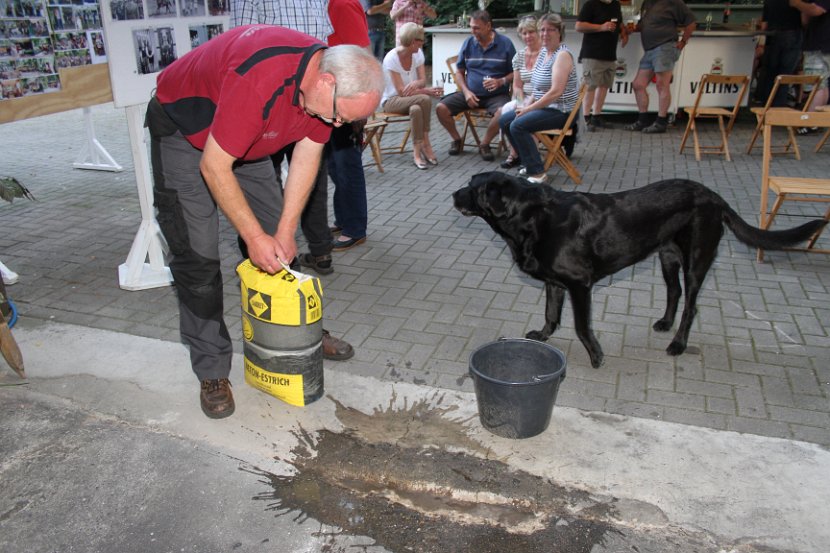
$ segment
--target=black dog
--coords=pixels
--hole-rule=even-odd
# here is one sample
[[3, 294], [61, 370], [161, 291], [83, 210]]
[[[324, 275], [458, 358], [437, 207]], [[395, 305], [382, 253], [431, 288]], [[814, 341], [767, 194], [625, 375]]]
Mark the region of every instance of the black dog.
[[664, 180], [640, 188], [613, 194], [595, 194], [558, 191], [498, 172], [474, 175], [469, 185], [453, 193], [454, 207], [466, 216], [480, 216], [506, 241], [519, 268], [533, 278], [543, 281], [546, 287], [545, 325], [541, 330], [529, 332], [526, 337], [545, 342], [559, 325], [566, 290], [570, 293], [577, 335], [587, 350], [593, 367], [599, 367], [603, 359], [602, 350], [591, 328], [591, 289], [597, 281], [637, 262], [658, 251], [667, 291], [665, 315], [652, 326], [656, 331], [668, 331], [672, 327], [682, 292], [679, 276], [682, 267], [686, 292], [683, 314], [678, 330], [666, 351], [671, 355], [679, 355], [686, 349], [689, 332], [696, 312], [696, 299], [707, 272], [715, 258], [725, 223], [740, 241], [750, 246], [773, 250], [795, 245], [808, 239], [826, 225], [824, 220], [814, 220], [789, 230], [767, 231], [750, 226], [717, 194], [698, 182], [681, 179]]

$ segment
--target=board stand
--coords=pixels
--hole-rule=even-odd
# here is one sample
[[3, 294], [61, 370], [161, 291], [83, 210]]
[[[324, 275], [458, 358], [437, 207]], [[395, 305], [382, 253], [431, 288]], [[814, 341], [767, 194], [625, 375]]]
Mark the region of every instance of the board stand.
[[152, 181], [143, 125], [143, 111], [140, 105], [126, 106], [126, 112], [142, 219], [141, 223], [125, 263], [121, 264], [118, 269], [120, 287], [131, 291], [168, 286], [172, 281], [172, 273], [164, 263], [164, 253], [167, 249], [167, 245], [154, 214]]
[[11, 285], [17, 283], [19, 278], [19, 275], [10, 269], [4, 264], [0, 260], [0, 277], [5, 285]]
[[87, 141], [78, 158], [72, 166], [79, 169], [99, 170], [117, 172], [123, 171], [123, 167], [117, 163], [96, 138], [90, 107], [83, 107]]

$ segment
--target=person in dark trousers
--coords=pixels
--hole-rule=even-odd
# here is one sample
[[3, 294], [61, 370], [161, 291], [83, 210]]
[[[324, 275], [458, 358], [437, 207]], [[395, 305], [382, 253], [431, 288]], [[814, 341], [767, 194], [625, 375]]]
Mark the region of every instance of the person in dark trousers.
[[[813, 97], [809, 111], [814, 111], [817, 107], [826, 105], [830, 97], [830, 90], [828, 80], [830, 76], [830, 12], [830, 0], [817, 0], [808, 3], [801, 0], [789, 0], [789, 5], [798, 10], [802, 15], [802, 21], [806, 27], [803, 49], [804, 58], [803, 63], [803, 72], [808, 75], [819, 75], [821, 78], [818, 90]], [[817, 131], [817, 128], [800, 127], [797, 132], [802, 135]]]
[[[765, 103], [774, 85], [776, 77], [780, 75], [791, 75], [796, 74], [801, 60], [803, 43], [803, 32], [800, 12], [790, 6], [788, 0], [765, 0], [762, 13], [761, 30], [768, 32], [761, 61], [761, 73], [762, 77], [759, 82], [756, 97], [760, 102]], [[790, 86], [782, 86], [777, 92], [772, 104], [773, 107], [787, 107]]]
[[393, 0], [360, 0], [366, 16], [369, 31], [370, 47], [373, 54], [378, 60], [382, 62], [386, 52], [387, 23], [391, 9], [393, 4]]
[[[189, 348], [192, 368], [200, 381], [202, 410], [211, 419], [232, 415], [235, 406], [229, 380], [233, 347], [224, 319], [223, 284], [220, 268], [218, 209], [223, 212], [244, 243], [252, 264], [273, 275], [297, 256], [296, 230], [319, 168], [322, 152], [333, 127], [368, 117], [378, 105], [384, 85], [382, 69], [376, 59], [364, 49], [346, 45], [330, 48], [311, 37], [283, 27], [255, 25], [233, 28], [182, 56], [159, 74], [155, 94], [148, 106], [146, 121], [150, 131], [155, 200], [159, 225], [171, 251], [170, 267], [178, 297], [181, 340]], [[280, 193], [270, 156], [289, 144], [295, 144], [295, 156], [288, 172], [284, 193]]]
[[[342, 127], [333, 131], [332, 138], [327, 146], [327, 161], [329, 174], [335, 186], [333, 197], [333, 204], [335, 219], [332, 232], [338, 235], [332, 241], [332, 252], [344, 251], [366, 242], [368, 212], [365, 177], [363, 168], [361, 144], [362, 138], [362, 125], [356, 124]], [[328, 10], [334, 31], [328, 38], [328, 45], [350, 44], [369, 49], [370, 43], [366, 16], [359, 0], [329, 0]]]

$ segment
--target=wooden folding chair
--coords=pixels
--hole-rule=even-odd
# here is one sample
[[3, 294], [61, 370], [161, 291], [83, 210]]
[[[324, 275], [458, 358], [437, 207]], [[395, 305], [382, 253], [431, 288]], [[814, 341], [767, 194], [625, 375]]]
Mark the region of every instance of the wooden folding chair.
[[[477, 128], [489, 126], [493, 116], [485, 109], [476, 108], [463, 111], [454, 117], [457, 119], [464, 118], [464, 126], [461, 136], [462, 141], [461, 146], [461, 152], [465, 146], [470, 146], [477, 149], [481, 144], [481, 140]], [[456, 69], [457, 55], [447, 58], [446, 63], [450, 74], [455, 79]], [[500, 155], [506, 148], [505, 140], [500, 131], [496, 156]], [[468, 130], [473, 139], [473, 143], [467, 143]]]
[[367, 122], [363, 129], [364, 133], [361, 151], [365, 150], [366, 146], [370, 148], [374, 162], [372, 163], [364, 164], [364, 167], [369, 167], [373, 165], [377, 166], [379, 172], [383, 174], [384, 170], [382, 164], [382, 151], [380, 147], [380, 138], [387, 124], [386, 120], [372, 119]]
[[[377, 132], [377, 140], [378, 146], [381, 152], [394, 154], [405, 153], [412, 150], [407, 148], [408, 141], [411, 133], [411, 118], [409, 114], [405, 114], [385, 112], [374, 112], [373, 119], [381, 120], [388, 124], [379, 128]], [[399, 130], [401, 137], [399, 144], [395, 146], [383, 146], [383, 138], [391, 125], [398, 123], [405, 123], [405, 128]]]
[[[680, 153], [682, 154], [690, 133], [692, 133], [696, 160], [700, 161], [702, 153], [724, 154], [727, 161], [731, 161], [728, 145], [728, 139], [749, 84], [749, 77], [745, 75], [726, 75], [704, 74], [701, 78], [698, 89], [698, 93], [693, 106], [683, 108], [689, 119], [680, 146]], [[717, 90], [721, 87], [731, 86], [739, 86], [737, 97], [733, 106], [729, 109], [722, 107], [705, 107], [700, 105], [706, 91], [712, 86]], [[712, 118], [717, 119], [720, 131], [721, 141], [719, 145], [701, 145], [697, 127], [697, 119], [705, 119]]]
[[562, 146], [565, 137], [573, 135], [573, 126], [582, 105], [587, 88], [587, 84], [583, 83], [579, 90], [578, 98], [574, 107], [570, 113], [565, 123], [561, 129], [552, 129], [535, 132], [534, 135], [542, 144], [546, 148], [547, 152], [544, 162], [544, 169], [546, 173], [554, 164], [559, 164], [572, 180], [578, 185], [582, 183], [581, 174], [566, 155]]
[[[827, 129], [815, 147], [815, 152], [818, 153], [821, 149], [830, 136], [830, 129]], [[824, 105], [822, 106], [817, 106], [815, 111], [830, 112], [830, 105]]]
[[[769, 230], [784, 201], [830, 203], [830, 178], [805, 178], [785, 176], [773, 176], [770, 171], [772, 156], [772, 131], [774, 127], [814, 127], [830, 129], [830, 112], [769, 111], [766, 115], [763, 131], [763, 156], [762, 183], [759, 216], [759, 227]], [[787, 248], [791, 250], [821, 253], [830, 253], [830, 250], [814, 248], [823, 230], [822, 228], [811, 238], [806, 248]], [[769, 191], [775, 195], [775, 200], [771, 210], [767, 213]], [[763, 261], [764, 251], [759, 248], [757, 254], [758, 262]], [[824, 214], [824, 219], [830, 221], [830, 207]]]
[[[756, 125], [749, 143], [746, 153], [751, 154], [757, 139], [762, 133], [766, 112], [773, 111], [806, 112], [818, 88], [821, 76], [815, 75], [779, 75], [776, 79], [765, 105], [749, 108], [756, 117]], [[799, 86], [802, 90], [807, 86], [813, 86], [801, 110], [796, 110], [789, 107], [775, 107], [771, 105], [780, 86]], [[771, 146], [773, 154], [788, 154], [791, 148], [797, 160], [801, 160], [794, 128], [787, 128], [788, 140], [783, 146]]]

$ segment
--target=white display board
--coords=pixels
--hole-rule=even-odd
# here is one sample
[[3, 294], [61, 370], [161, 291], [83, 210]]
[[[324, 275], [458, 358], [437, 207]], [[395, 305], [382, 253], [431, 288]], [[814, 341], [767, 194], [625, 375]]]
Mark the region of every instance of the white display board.
[[146, 133], [143, 127], [144, 105], [151, 99], [158, 73], [194, 48], [229, 28], [230, 0], [101, 0], [101, 11], [108, 58], [112, 93], [115, 106], [125, 108], [135, 169], [142, 221], [125, 263], [118, 267], [119, 285], [125, 290], [139, 290], [170, 285], [172, 278], [170, 270], [164, 264], [164, 253], [167, 247], [156, 220], [153, 199], [152, 177], [146, 143]]
[[116, 107], [125, 107], [148, 102], [155, 87], [157, 74], [168, 65], [197, 46], [229, 28], [229, 0], [101, 0], [101, 9], [114, 103]]

